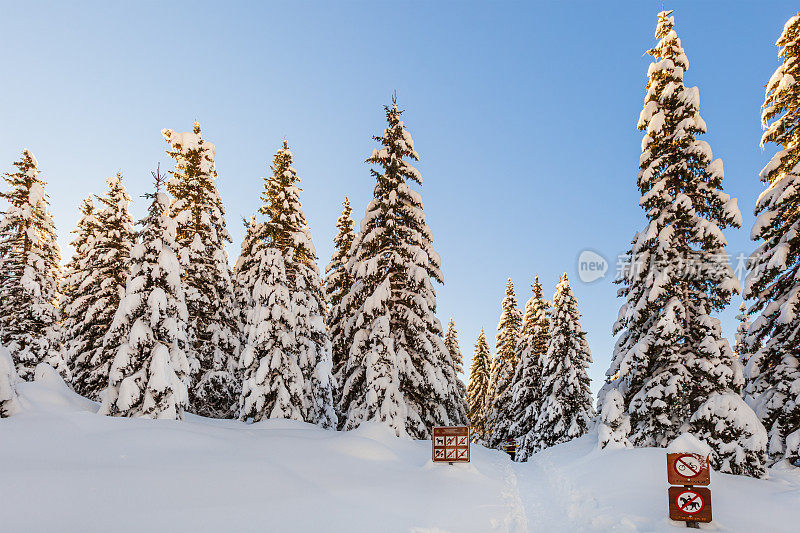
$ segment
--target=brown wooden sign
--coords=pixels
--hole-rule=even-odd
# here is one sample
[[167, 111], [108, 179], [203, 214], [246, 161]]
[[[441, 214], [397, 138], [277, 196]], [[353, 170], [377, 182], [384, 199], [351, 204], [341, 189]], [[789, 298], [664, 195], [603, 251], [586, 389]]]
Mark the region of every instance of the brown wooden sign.
[[669, 513], [670, 519], [678, 521], [697, 522], [707, 523], [712, 521], [711, 494], [710, 489], [703, 487], [669, 487], [668, 493], [669, 503]]
[[432, 458], [433, 462], [464, 463], [470, 462], [470, 448], [469, 427], [465, 426], [456, 426], [452, 427], [433, 427], [432, 450]]
[[667, 453], [667, 460], [668, 483], [672, 485], [699, 485], [704, 486], [710, 484], [710, 474], [708, 462], [708, 457], [703, 455], [686, 453]]

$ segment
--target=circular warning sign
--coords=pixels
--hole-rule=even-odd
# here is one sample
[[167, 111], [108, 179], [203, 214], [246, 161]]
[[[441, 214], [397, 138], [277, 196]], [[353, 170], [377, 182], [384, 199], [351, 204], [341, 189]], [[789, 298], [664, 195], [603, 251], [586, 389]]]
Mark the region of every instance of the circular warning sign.
[[681, 492], [676, 496], [675, 501], [676, 506], [683, 512], [688, 514], [693, 515], [702, 511], [705, 505], [705, 502], [699, 493], [692, 490], [686, 490]]
[[693, 478], [699, 475], [703, 470], [702, 464], [699, 458], [693, 455], [687, 454], [682, 454], [674, 461], [674, 468], [678, 474], [687, 478]]

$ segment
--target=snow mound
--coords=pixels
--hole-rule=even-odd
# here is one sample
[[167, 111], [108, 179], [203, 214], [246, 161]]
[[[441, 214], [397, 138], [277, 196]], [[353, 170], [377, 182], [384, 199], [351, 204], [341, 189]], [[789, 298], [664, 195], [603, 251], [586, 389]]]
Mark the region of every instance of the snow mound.
[[666, 453], [687, 453], [703, 455], [704, 456], [711, 455], [712, 451], [710, 447], [704, 442], [699, 439], [695, 436], [689, 433], [682, 433], [671, 442], [666, 449]]
[[78, 412], [89, 412], [96, 413], [99, 408], [98, 404], [83, 397], [72, 391], [55, 369], [47, 363], [40, 363], [35, 367], [34, 382], [19, 382], [18, 388], [22, 413], [29, 412], [67, 413]]

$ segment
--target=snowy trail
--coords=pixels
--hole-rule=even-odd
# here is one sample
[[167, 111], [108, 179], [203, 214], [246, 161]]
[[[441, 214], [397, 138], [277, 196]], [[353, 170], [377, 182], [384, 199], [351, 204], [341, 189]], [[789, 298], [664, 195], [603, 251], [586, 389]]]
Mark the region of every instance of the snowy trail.
[[[217, 531], [236, 532], [265, 531], [375, 533], [475, 533], [675, 531], [676, 524], [667, 520], [664, 449], [596, 450], [597, 435], [590, 435], [537, 454], [526, 463], [514, 463], [502, 452], [474, 445], [470, 464], [433, 464], [430, 441], [399, 440], [385, 427], [371, 423], [351, 432], [332, 432], [298, 422], [271, 420], [252, 425], [189, 416], [185, 422], [111, 418], [96, 415], [97, 405], [70, 392], [55, 373], [19, 387], [22, 413], [0, 421], [0, 531], [135, 532], [150, 530], [195, 533]], [[769, 481], [712, 473], [714, 523], [704, 529], [719, 531], [761, 531], [793, 533], [800, 518], [800, 468], [772, 469]]]
[[520, 497], [525, 509], [525, 513], [528, 519], [528, 531], [587, 531], [592, 529], [587, 527], [586, 509], [596, 505], [592, 497], [580, 491], [564, 476], [559, 473], [557, 468], [545, 454], [538, 454], [526, 463], [515, 463], [512, 468], [516, 471], [520, 493], [524, 495]]

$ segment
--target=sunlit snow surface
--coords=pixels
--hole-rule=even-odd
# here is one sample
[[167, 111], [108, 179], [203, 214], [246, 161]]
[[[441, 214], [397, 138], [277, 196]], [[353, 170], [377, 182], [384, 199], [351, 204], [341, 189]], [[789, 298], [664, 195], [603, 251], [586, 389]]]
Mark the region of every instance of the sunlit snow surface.
[[[346, 433], [329, 432], [304, 423], [274, 420], [253, 425], [188, 416], [186, 422], [112, 418], [95, 415], [98, 405], [71, 393], [55, 374], [40, 373], [38, 382], [19, 384], [21, 413], [0, 422], [0, 531], [181, 531], [340, 532], [631, 531], [673, 531], [684, 524], [668, 521], [664, 449], [626, 449], [604, 452], [595, 450], [596, 436], [590, 435], [534, 456], [527, 464], [514, 464], [502, 453], [473, 446], [471, 465], [435, 465], [430, 462], [430, 442], [401, 440], [380, 426], [371, 425]], [[770, 480], [762, 481], [713, 473], [712, 480], [714, 523], [703, 528], [718, 531], [796, 532], [800, 521], [800, 471], [784, 468], [772, 470]]]

